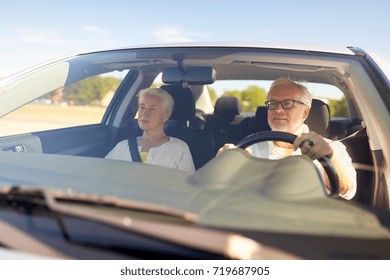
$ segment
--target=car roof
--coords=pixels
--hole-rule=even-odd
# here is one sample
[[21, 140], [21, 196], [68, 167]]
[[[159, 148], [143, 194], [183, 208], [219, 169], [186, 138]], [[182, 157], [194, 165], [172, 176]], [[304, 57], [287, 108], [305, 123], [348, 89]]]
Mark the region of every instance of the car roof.
[[215, 41], [210, 42], [181, 42], [175, 43], [157, 44], [153, 44], [137, 45], [125, 47], [109, 49], [101, 50], [95, 50], [96, 52], [103, 51], [121, 50], [136, 49], [161, 48], [194, 47], [223, 47], [246, 48], [253, 48], [272, 49], [287, 50], [308, 51], [328, 53], [342, 54], [347, 55], [356, 55], [356, 53], [350, 49], [352, 47], [343, 47], [327, 45], [290, 44], [276, 43], [247, 42], [231, 42], [225, 41], [221, 42]]
[[[276, 43], [246, 42], [211, 41], [213, 42], [186, 42], [153, 44], [137, 45], [124, 47], [112, 48], [98, 49], [75, 53], [55, 58], [25, 69], [17, 73], [15, 73], [10, 77], [14, 78], [27, 72], [34, 71], [34, 70], [46, 65], [75, 57], [84, 55], [114, 51], [120, 51], [144, 49], [173, 48], [192, 48], [196, 47], [201, 48], [248, 48], [268, 50], [292, 51], [309, 52], [324, 53], [342, 55], [349, 55], [351, 56], [358, 55], [363, 52], [365, 55], [365, 52], [359, 48], [351, 47], [344, 47], [325, 45], [290, 44]], [[9, 77], [6, 77], [1, 80], [5, 80]]]

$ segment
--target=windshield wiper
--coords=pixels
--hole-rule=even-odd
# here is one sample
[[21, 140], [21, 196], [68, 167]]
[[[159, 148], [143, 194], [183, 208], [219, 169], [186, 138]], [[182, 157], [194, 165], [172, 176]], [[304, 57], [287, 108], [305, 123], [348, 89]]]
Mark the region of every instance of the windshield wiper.
[[[49, 211], [58, 217], [58, 221], [66, 239], [70, 239], [65, 227], [62, 222], [60, 216], [68, 216], [95, 222], [123, 230], [127, 232], [135, 233], [152, 238], [189, 248], [206, 252], [217, 254], [233, 259], [269, 259], [278, 258], [289, 259], [295, 257], [285, 253], [275, 252], [275, 249], [264, 246], [251, 239], [247, 238], [235, 233], [216, 230], [202, 227], [190, 226], [147, 219], [142, 219], [123, 214], [113, 213], [105, 211], [97, 211], [92, 208], [86, 207], [82, 209], [60, 202], [66, 195], [47, 189], [24, 189], [17, 187], [0, 190], [0, 200], [5, 199], [17, 204], [23, 202], [27, 211], [31, 211], [33, 207], [39, 207], [43, 210]], [[104, 204], [110, 201], [119, 207], [134, 209], [132, 203], [128, 204], [124, 201], [111, 198], [101, 198], [84, 195], [77, 195], [73, 194], [66, 198], [66, 202], [75, 199], [76, 201], [85, 201]], [[196, 216], [192, 216], [187, 213], [179, 215], [188, 219], [195, 220]], [[180, 212], [171, 211], [164, 208], [164, 213], [168, 212], [176, 215]], [[140, 209], [143, 204], [139, 204], [137, 209]]]

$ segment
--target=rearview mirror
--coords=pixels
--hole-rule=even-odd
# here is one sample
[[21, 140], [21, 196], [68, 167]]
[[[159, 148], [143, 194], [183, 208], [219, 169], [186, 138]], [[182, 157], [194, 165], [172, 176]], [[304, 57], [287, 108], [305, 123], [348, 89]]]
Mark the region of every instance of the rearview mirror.
[[206, 66], [187, 66], [180, 70], [178, 67], [173, 67], [167, 68], [163, 71], [162, 75], [162, 79], [163, 83], [168, 84], [179, 84], [198, 85], [202, 85], [211, 84], [215, 82], [216, 78], [216, 73], [214, 68]]

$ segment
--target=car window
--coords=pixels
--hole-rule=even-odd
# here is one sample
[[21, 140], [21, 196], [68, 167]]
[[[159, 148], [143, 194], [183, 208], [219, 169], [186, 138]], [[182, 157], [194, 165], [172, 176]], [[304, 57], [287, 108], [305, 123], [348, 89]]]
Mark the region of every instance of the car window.
[[316, 83], [308, 83], [306, 84], [314, 99], [315, 98], [323, 101], [329, 105], [330, 114], [332, 118], [340, 117], [347, 118], [349, 117], [348, 109], [344, 93], [336, 87], [332, 85]]
[[[215, 104], [218, 98], [222, 96], [234, 96], [238, 98], [241, 104], [241, 114], [244, 116], [250, 116], [254, 115], [258, 106], [264, 106], [267, 94], [273, 81], [265, 80], [219, 80], [210, 85], [200, 86], [189, 86], [196, 98], [196, 109], [204, 114], [213, 114]], [[303, 82], [314, 98], [319, 99], [329, 105], [329, 107], [331, 118], [349, 118], [348, 108], [344, 94], [340, 89], [335, 86], [321, 83]], [[163, 85], [160, 73], [153, 82], [153, 87], [159, 87]]]
[[238, 98], [241, 104], [242, 114], [254, 113], [258, 106], [263, 106], [266, 100], [266, 96], [271, 82], [270, 81], [252, 80], [245, 81], [239, 80], [225, 80], [216, 82], [210, 86], [215, 95], [217, 99], [222, 96], [234, 96]]
[[59, 88], [44, 95], [23, 106], [0, 119], [0, 136], [4, 136], [55, 129], [100, 123], [108, 105], [113, 97], [124, 74], [118, 75], [114, 72], [108, 74], [93, 76], [64, 87]]
[[[217, 81], [213, 84], [209, 86], [209, 90], [214, 105], [218, 97], [225, 96], [234, 96], [238, 98], [242, 106], [242, 113], [247, 115], [255, 112], [258, 106], [263, 106], [272, 81], [253, 80], [247, 81]], [[344, 94], [340, 89], [332, 85], [317, 83], [304, 83], [312, 94], [313, 98], [320, 99], [329, 105], [331, 117], [348, 117], [348, 110]]]

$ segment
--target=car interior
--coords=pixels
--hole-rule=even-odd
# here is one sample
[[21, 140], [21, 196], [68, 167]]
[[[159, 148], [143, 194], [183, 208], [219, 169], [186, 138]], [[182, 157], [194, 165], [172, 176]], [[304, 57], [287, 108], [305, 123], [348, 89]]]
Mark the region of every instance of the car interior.
[[[311, 111], [306, 123], [309, 128], [330, 139], [344, 142], [358, 172], [358, 192], [353, 200], [369, 204], [372, 203], [375, 174], [374, 162], [368, 136], [352, 94], [344, 82], [338, 80], [341, 70], [332, 66], [317, 66], [303, 63], [291, 53], [285, 56], [290, 59], [289, 63], [280, 62], [276, 55], [273, 62], [267, 63], [263, 54], [258, 56], [259, 61], [252, 61], [252, 54], [243, 53], [241, 59], [232, 55], [227, 51], [220, 54], [205, 54], [205, 58], [198, 60], [185, 59], [185, 67], [182, 58], [172, 60], [170, 52], [163, 54], [161, 60], [154, 60], [161, 54], [152, 50], [137, 57], [144, 60], [122, 63], [103, 63], [99, 65], [87, 66], [83, 64], [74, 66], [74, 70], [81, 69], [90, 75], [93, 73], [98, 74], [113, 70], [128, 70], [106, 110], [101, 122], [97, 124], [34, 132], [14, 137], [3, 137], [0, 142], [0, 147], [4, 150], [18, 150], [20, 145], [28, 152], [38, 152], [50, 154], [61, 154], [103, 158], [120, 140], [140, 135], [142, 131], [138, 127], [136, 118], [137, 104], [136, 94], [139, 90], [155, 85], [156, 78], [161, 75], [159, 86], [171, 94], [175, 102], [174, 111], [166, 127], [166, 134], [181, 139], [188, 144], [197, 171], [216, 156], [218, 149], [225, 143], [236, 143], [247, 136], [258, 132], [271, 130], [267, 122], [267, 108], [261, 103], [253, 112], [243, 112], [241, 103], [236, 96], [220, 95], [215, 101], [213, 111], [206, 112], [196, 106], [199, 96], [193, 93], [190, 86], [212, 87], [215, 81], [265, 80], [270, 81], [283, 76], [315, 83], [329, 84], [338, 88], [344, 93], [350, 114], [349, 118], [332, 118], [329, 105], [320, 99], [314, 98]], [[334, 64], [344, 68], [344, 62], [335, 60]], [[322, 57], [319, 56], [312, 60], [321, 63]], [[69, 84], [75, 78], [70, 75]], [[208, 62], [209, 57], [212, 61]]]
[[[241, 114], [241, 105], [237, 97], [231, 96], [220, 96], [216, 101], [213, 114], [203, 114], [202, 119], [196, 115], [196, 101], [189, 87], [183, 87], [183, 85], [161, 85], [163, 89], [170, 93], [176, 104], [172, 115], [166, 126], [167, 135], [181, 139], [187, 143], [192, 154], [196, 171], [213, 158], [225, 143], [237, 144], [241, 139], [258, 132], [270, 130], [267, 120], [267, 110], [265, 106], [258, 106], [255, 113], [249, 116]], [[348, 124], [344, 119], [340, 122], [332, 120], [328, 104], [319, 99], [313, 98], [312, 107], [305, 123], [314, 131], [326, 138], [333, 139], [340, 141], [345, 145], [356, 167], [357, 173], [358, 191], [353, 200], [365, 203], [370, 203], [373, 174], [372, 170], [367, 170], [373, 163], [369, 148], [368, 137], [362, 125], [355, 120]], [[137, 136], [142, 134], [135, 120], [131, 122]]]

